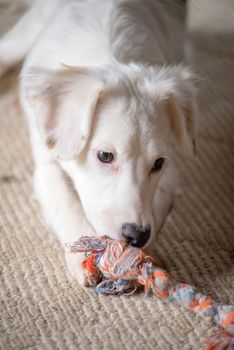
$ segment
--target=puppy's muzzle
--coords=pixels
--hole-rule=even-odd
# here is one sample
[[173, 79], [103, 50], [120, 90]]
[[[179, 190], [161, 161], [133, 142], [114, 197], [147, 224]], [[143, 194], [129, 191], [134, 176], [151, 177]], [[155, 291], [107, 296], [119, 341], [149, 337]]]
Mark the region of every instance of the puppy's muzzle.
[[122, 234], [124, 238], [125, 241], [129, 244], [136, 247], [142, 247], [146, 244], [150, 237], [151, 231], [151, 227], [149, 226], [145, 227], [139, 226], [133, 223], [126, 223], [122, 225]]

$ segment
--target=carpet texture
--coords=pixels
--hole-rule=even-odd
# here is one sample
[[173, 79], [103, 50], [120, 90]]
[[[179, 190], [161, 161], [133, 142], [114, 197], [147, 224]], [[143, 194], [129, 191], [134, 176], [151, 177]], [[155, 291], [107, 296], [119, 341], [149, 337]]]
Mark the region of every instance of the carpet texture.
[[[128, 349], [173, 349], [178, 350], [195, 349], [206, 336], [210, 326], [189, 312], [174, 304], [167, 304], [154, 298], [138, 294], [129, 297], [119, 297], [98, 295], [87, 289], [82, 289], [70, 278], [65, 265], [62, 249], [53, 234], [49, 233], [44, 222], [38, 205], [33, 197], [32, 186], [33, 166], [26, 123], [17, 103], [16, 72], [3, 78], [0, 83], [0, 258], [1, 262], [0, 287], [0, 350], [19, 349]], [[234, 6], [232, 0], [190, 0], [187, 23], [189, 43], [186, 48], [189, 59], [201, 77], [199, 84], [199, 107], [198, 154], [196, 159], [185, 159], [177, 154], [176, 163], [181, 174], [180, 191], [175, 199], [174, 208], [159, 235], [155, 252], [158, 262], [177, 279], [194, 285], [203, 292], [224, 303], [234, 303], [234, 108]], [[0, 29], [3, 33], [15, 20], [19, 13], [19, 7], [14, 5], [0, 7]]]

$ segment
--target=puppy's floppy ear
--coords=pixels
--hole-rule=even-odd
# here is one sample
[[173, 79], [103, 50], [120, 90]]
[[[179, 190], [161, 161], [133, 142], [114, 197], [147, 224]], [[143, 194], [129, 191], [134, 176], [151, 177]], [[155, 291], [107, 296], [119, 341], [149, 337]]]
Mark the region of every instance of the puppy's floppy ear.
[[94, 118], [99, 98], [105, 89], [105, 83], [98, 71], [95, 71], [84, 68], [65, 67], [62, 71], [53, 71], [41, 68], [36, 68], [32, 69], [28, 72], [27, 87], [28, 97], [41, 134], [46, 144], [53, 149], [60, 159], [68, 160], [73, 158], [85, 148], [91, 132], [92, 122]]
[[173, 83], [171, 87], [167, 93], [167, 100], [166, 104], [169, 116], [170, 125], [173, 132], [175, 136], [177, 142], [182, 151], [189, 155], [196, 155], [196, 131], [197, 109], [193, 74], [186, 68], [179, 68], [175, 75], [173, 79]]

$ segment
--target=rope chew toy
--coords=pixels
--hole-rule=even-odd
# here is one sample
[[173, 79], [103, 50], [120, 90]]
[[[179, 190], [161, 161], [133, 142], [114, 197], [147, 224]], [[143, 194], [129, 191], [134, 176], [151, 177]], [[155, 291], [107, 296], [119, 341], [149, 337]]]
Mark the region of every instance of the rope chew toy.
[[73, 253], [85, 252], [87, 256], [82, 264], [89, 283], [94, 289], [97, 292], [108, 294], [129, 294], [134, 293], [139, 286], [144, 286], [145, 292], [151, 292], [161, 299], [169, 301], [175, 301], [204, 319], [219, 326], [212, 335], [207, 338], [204, 344], [200, 349], [207, 350], [234, 350], [234, 305], [226, 305], [216, 302], [212, 299], [198, 292], [194, 287], [184, 283], [178, 283], [164, 270], [156, 266], [153, 259], [145, 254], [141, 249], [130, 246], [124, 242], [119, 240], [113, 240], [105, 236], [101, 237], [88, 237], [84, 236], [77, 241], [65, 244], [68, 252]]

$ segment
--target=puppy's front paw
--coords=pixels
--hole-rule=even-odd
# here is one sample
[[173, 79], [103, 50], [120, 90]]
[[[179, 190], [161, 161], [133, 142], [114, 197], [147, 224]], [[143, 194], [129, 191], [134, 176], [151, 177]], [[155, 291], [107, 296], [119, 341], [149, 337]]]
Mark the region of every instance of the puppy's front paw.
[[85, 275], [85, 271], [81, 264], [85, 257], [84, 254], [81, 253], [77, 254], [65, 253], [65, 256], [67, 264], [68, 269], [70, 273], [78, 282], [81, 286], [89, 287], [90, 285], [86, 276]]

